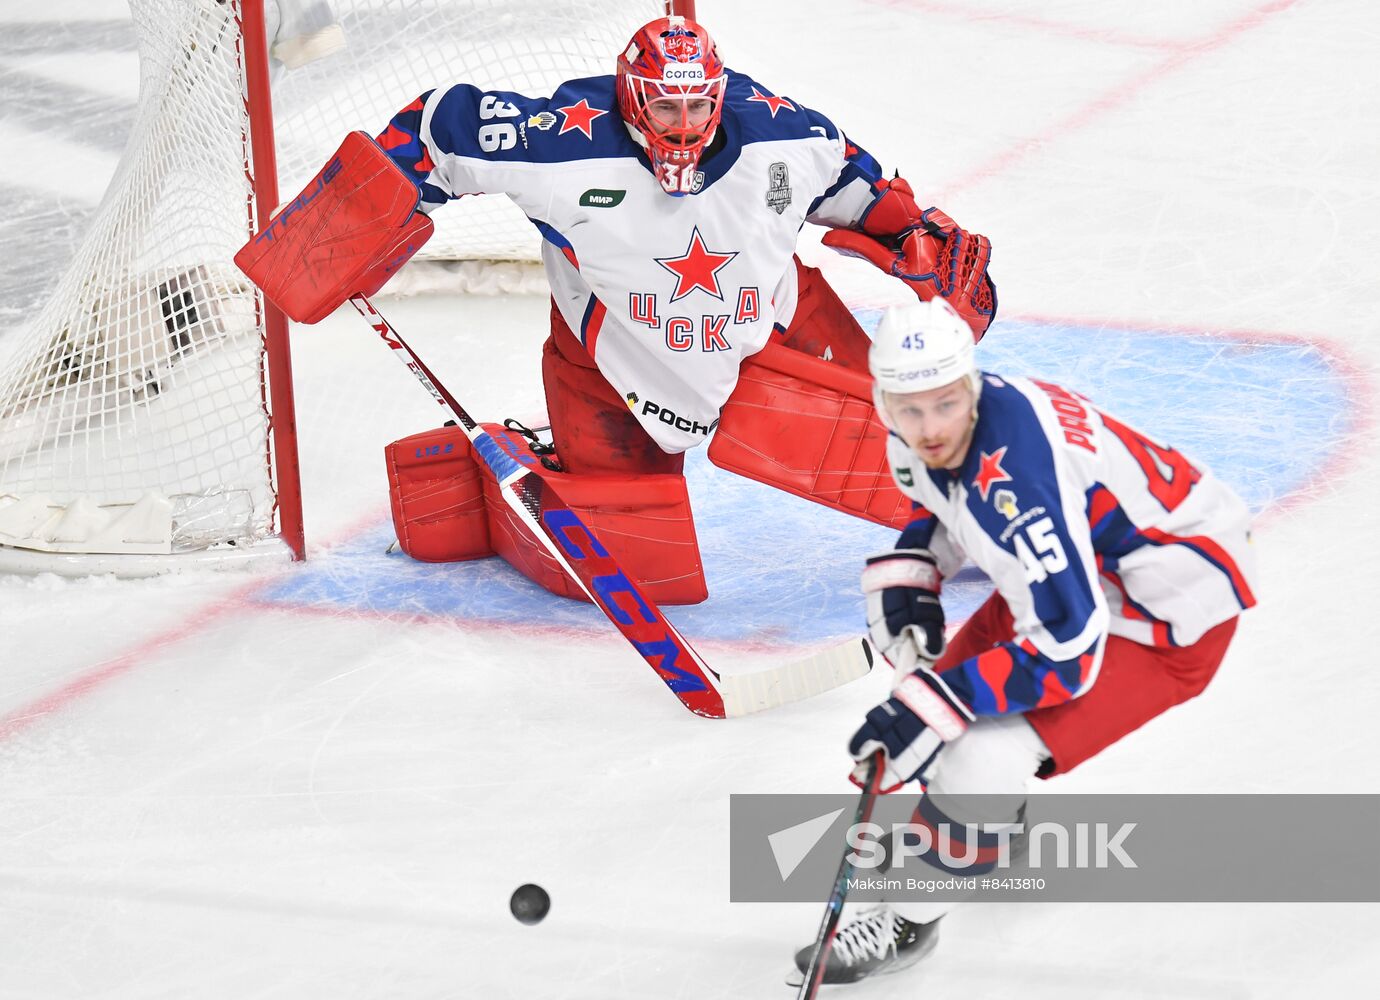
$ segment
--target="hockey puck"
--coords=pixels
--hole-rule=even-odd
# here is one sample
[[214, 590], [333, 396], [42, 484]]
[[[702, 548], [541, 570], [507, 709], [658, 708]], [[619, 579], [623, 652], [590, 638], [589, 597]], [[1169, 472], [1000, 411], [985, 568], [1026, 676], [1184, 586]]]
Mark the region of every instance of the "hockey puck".
[[519, 887], [513, 892], [510, 902], [510, 909], [514, 917], [523, 924], [531, 925], [539, 923], [549, 913], [551, 900], [548, 894], [541, 886], [529, 883]]

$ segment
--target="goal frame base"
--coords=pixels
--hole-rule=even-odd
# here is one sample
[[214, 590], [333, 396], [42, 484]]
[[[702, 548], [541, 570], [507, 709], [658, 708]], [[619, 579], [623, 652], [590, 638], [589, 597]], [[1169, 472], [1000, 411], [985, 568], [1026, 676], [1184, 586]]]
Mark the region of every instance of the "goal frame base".
[[136, 579], [188, 572], [213, 571], [249, 571], [260, 572], [290, 565], [294, 560], [294, 552], [281, 537], [272, 536], [248, 545], [223, 545], [201, 550], [160, 554], [134, 554], [68, 553], [22, 549], [0, 544], [0, 574], [31, 576], [47, 573], [67, 578], [76, 578], [108, 575], [123, 579]]

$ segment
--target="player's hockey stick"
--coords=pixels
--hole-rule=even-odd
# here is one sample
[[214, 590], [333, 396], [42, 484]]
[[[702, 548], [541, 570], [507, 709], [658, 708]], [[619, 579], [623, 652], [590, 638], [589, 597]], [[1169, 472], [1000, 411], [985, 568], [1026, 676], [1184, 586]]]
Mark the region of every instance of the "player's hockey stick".
[[440, 405], [447, 407], [473, 443], [475, 451], [498, 480], [506, 504], [527, 523], [537, 538], [692, 712], [710, 718], [736, 717], [811, 697], [868, 673], [873, 659], [865, 640], [852, 640], [801, 660], [762, 671], [726, 676], [712, 670], [620, 567], [580, 518], [564, 504], [549, 484], [506, 452], [492, 436], [483, 430], [443, 386], [364, 295], [354, 295], [349, 301]]
[[[800, 984], [797, 1000], [813, 1000], [822, 981], [848, 890], [848, 883], [852, 879], [854, 870], [849, 858], [852, 849], [845, 851], [815, 942], [810, 963]], [[859, 800], [854, 819], [854, 827], [869, 821], [877, 797], [884, 768], [884, 754], [879, 749], [870, 759], [864, 790]]]

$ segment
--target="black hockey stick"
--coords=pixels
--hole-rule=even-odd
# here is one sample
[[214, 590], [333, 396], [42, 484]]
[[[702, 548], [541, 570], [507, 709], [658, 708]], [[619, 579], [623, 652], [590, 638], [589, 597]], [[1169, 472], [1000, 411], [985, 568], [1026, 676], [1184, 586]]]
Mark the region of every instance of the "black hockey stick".
[[[852, 851], [846, 849], [816, 938], [811, 960], [806, 970], [797, 995], [798, 1000], [813, 1000], [822, 981], [854, 870], [849, 858]], [[868, 822], [877, 798], [884, 767], [884, 752], [879, 750], [870, 757], [865, 786], [858, 803], [853, 823], [854, 827]]]
[[475, 452], [498, 481], [505, 502], [524, 521], [537, 539], [618, 629], [690, 711], [709, 718], [735, 717], [807, 698], [866, 674], [873, 661], [866, 640], [852, 640], [782, 666], [741, 674], [724, 675], [710, 667], [623, 570], [581, 519], [562, 502], [548, 482], [506, 452], [490, 434], [486, 433], [416, 355], [391, 325], [362, 293], [349, 301], [439, 404], [449, 409], [474, 445]]

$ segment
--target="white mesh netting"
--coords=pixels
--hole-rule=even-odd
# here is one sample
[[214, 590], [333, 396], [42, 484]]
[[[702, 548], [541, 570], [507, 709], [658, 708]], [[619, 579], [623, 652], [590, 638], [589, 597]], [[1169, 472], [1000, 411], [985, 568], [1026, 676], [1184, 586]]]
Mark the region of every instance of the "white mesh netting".
[[[347, 46], [341, 52], [278, 75], [273, 83], [282, 196], [286, 197], [306, 184], [352, 126], [377, 133], [394, 113], [425, 90], [456, 81], [532, 95], [548, 95], [564, 80], [612, 72], [614, 59], [637, 27], [665, 11], [662, 0], [403, 0], [331, 3]], [[538, 260], [538, 236], [521, 212], [501, 195], [466, 198], [437, 215], [437, 232], [420, 256], [439, 259]]]
[[[273, 534], [275, 509], [262, 329], [256, 297], [230, 260], [251, 232], [252, 196], [239, 0], [129, 0], [139, 40], [139, 109], [125, 153], [85, 238], [53, 293], [23, 329], [0, 335], [0, 544], [56, 552], [167, 553], [251, 543]], [[660, 0], [332, 0], [266, 4], [274, 67], [275, 128], [282, 199], [299, 190], [352, 127], [378, 133], [392, 114], [425, 90], [458, 80], [534, 94], [549, 93], [561, 80], [609, 71], [613, 57], [637, 26], [665, 9]], [[467, 198], [447, 212], [426, 253], [445, 259], [536, 260], [536, 231], [505, 198]]]

